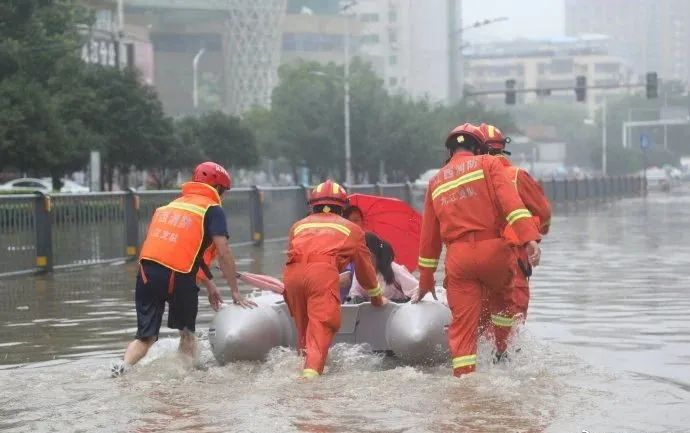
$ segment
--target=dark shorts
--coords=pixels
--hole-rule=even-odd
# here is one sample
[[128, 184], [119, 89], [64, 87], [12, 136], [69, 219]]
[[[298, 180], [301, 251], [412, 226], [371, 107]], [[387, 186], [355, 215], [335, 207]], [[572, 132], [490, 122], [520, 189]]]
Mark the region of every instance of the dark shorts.
[[[172, 329], [195, 331], [195, 325], [198, 308], [198, 296], [199, 288], [196, 284], [195, 277], [189, 274], [175, 274], [173, 284], [171, 289], [171, 270], [159, 264], [145, 261], [137, 274], [135, 294], [135, 302], [137, 314], [137, 331], [136, 338], [141, 339], [151, 337], [157, 338], [159, 333], [166, 302], [169, 304], [168, 327]], [[146, 281], [141, 273], [145, 274]]]

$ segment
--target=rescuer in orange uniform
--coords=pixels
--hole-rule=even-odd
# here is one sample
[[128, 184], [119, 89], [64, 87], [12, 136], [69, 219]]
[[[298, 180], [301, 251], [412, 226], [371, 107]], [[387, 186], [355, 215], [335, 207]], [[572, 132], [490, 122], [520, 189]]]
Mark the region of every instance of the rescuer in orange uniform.
[[[528, 282], [532, 272], [526, 249], [520, 245], [517, 237], [511, 226], [506, 225], [503, 236], [515, 248], [517, 258], [511, 262], [512, 278], [506, 291], [502, 292], [494, 291], [492, 299], [487, 299], [491, 305], [483, 305], [483, 310], [498, 312], [490, 315], [493, 327], [497, 351], [496, 358], [501, 359], [506, 351], [508, 339], [514, 326], [525, 321], [529, 302], [529, 286]], [[525, 171], [512, 165], [505, 155], [511, 154], [504, 149], [510, 141], [510, 137], [505, 137], [501, 131], [494, 126], [482, 123], [480, 127], [486, 138], [484, 145], [480, 149], [480, 153], [484, 154], [495, 155], [505, 168], [506, 172], [513, 183], [526, 207], [531, 213], [534, 221], [542, 235], [547, 235], [550, 226], [551, 214], [551, 206], [539, 183]]]
[[137, 338], [129, 344], [125, 352], [123, 363], [113, 366], [112, 375], [117, 376], [144, 357], [151, 346], [157, 341], [166, 301], [169, 305], [168, 327], [180, 330], [180, 352], [193, 357], [195, 349], [195, 325], [198, 308], [198, 288], [196, 278], [200, 268], [207, 274], [205, 278], [209, 301], [213, 309], [217, 310], [222, 302], [219, 290], [210, 280], [211, 274], [203, 260], [204, 253], [211, 245], [215, 249], [221, 270], [231, 289], [233, 302], [244, 307], [256, 305], [240, 296], [236, 279], [235, 260], [228, 243], [228, 232], [225, 214], [221, 206], [221, 195], [230, 189], [232, 183], [229, 173], [221, 166], [212, 162], [206, 162], [196, 166], [192, 181], [182, 185], [182, 195], [167, 205], [158, 208], [154, 213], [140, 255], [140, 265], [135, 288], [135, 300], [137, 315]]
[[448, 333], [454, 375], [458, 376], [475, 371], [477, 358], [477, 337], [481, 305], [482, 287], [488, 288], [489, 292], [505, 290], [512, 276], [510, 263], [515, 260], [514, 252], [500, 235], [506, 223], [513, 228], [521, 245], [526, 246], [531, 264], [538, 265], [540, 253], [538, 242], [540, 236], [528, 210], [524, 206], [498, 158], [477, 154], [486, 137], [478, 127], [467, 123], [452, 129], [445, 144], [450, 153], [449, 162], [431, 179], [426, 195], [420, 243], [420, 286], [417, 301], [429, 292], [436, 298], [433, 274], [437, 267], [443, 244], [447, 246], [444, 284], [452, 317]]
[[298, 337], [298, 350], [307, 354], [301, 377], [312, 378], [322, 374], [330, 345], [341, 324], [339, 284], [339, 275], [349, 262], [354, 262], [359, 283], [366, 288], [372, 304], [380, 308], [386, 303], [365, 240], [364, 233], [360, 227], [342, 217], [342, 212], [347, 203], [346, 191], [337, 183], [328, 180], [312, 189], [309, 201], [313, 211], [310, 215], [294, 224], [290, 230], [286, 265], [284, 270], [285, 298], [296, 326]]

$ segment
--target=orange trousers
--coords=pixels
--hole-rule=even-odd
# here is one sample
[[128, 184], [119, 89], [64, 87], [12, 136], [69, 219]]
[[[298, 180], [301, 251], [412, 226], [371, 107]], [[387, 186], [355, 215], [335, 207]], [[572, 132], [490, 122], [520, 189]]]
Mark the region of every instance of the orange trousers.
[[475, 371], [477, 359], [477, 342], [482, 306], [482, 297], [484, 289], [490, 298], [506, 296], [505, 292], [513, 276], [513, 269], [509, 266], [515, 257], [510, 247], [500, 238], [480, 241], [456, 241], [448, 246], [445, 265], [446, 277], [444, 283], [447, 293], [447, 299], [452, 315], [452, 321], [448, 330], [449, 346], [451, 353], [454, 376], [458, 376]]
[[341, 322], [341, 317], [339, 293], [339, 274], [337, 269], [333, 264], [325, 263], [294, 263], [286, 266], [284, 277], [285, 290], [284, 296], [295, 324], [298, 336], [298, 350], [306, 355], [303, 376], [310, 377], [322, 374], [333, 338], [340, 328]]
[[512, 276], [507, 287], [503, 290], [497, 291], [491, 291], [484, 287], [482, 293], [482, 308], [479, 328], [481, 333], [492, 332], [494, 337], [497, 353], [506, 352], [509, 339], [515, 327], [523, 323], [526, 319], [530, 296], [529, 289], [529, 280], [518, 263], [518, 257], [525, 266], [529, 263], [525, 247], [512, 247], [515, 257], [511, 260], [510, 265]]

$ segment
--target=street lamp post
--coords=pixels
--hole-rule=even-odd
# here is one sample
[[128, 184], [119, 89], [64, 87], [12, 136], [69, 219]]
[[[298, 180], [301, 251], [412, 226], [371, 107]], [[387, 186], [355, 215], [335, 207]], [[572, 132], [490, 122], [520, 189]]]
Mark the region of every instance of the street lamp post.
[[345, 165], [345, 182], [348, 186], [353, 184], [353, 177], [351, 161], [351, 152], [350, 97], [349, 65], [350, 61], [350, 19], [351, 15], [346, 12], [358, 3], [352, 0], [341, 6], [341, 11], [345, 16], [345, 24], [346, 28], [344, 42], [344, 125]]
[[602, 172], [603, 176], [607, 176], [607, 99], [605, 93], [603, 97], [602, 112], [602, 153], [601, 157], [602, 167]]
[[194, 109], [198, 109], [198, 65], [201, 58], [205, 52], [205, 48], [201, 48], [194, 57], [192, 65], [193, 67], [193, 95], [192, 93], [193, 101], [193, 105]]

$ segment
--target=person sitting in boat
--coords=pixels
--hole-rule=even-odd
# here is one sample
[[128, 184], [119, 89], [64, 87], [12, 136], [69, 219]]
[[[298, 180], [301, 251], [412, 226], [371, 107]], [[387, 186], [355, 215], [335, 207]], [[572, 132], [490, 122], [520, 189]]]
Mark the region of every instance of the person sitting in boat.
[[[354, 263], [349, 263], [340, 275], [340, 299], [343, 304], [347, 302], [354, 275]], [[358, 226], [364, 230], [363, 223], [363, 212], [356, 206], [349, 206], [343, 210], [343, 217], [358, 225]]]
[[364, 218], [362, 210], [358, 206], [349, 205], [343, 212], [343, 217], [358, 225], [358, 226], [364, 230]]
[[[404, 266], [394, 262], [395, 257], [393, 249], [389, 243], [381, 239], [373, 233], [367, 232], [365, 235], [365, 241], [372, 255], [372, 261], [375, 265], [377, 272], [377, 277], [386, 298], [397, 303], [404, 303], [409, 301], [417, 292], [419, 285], [418, 281]], [[360, 303], [369, 301], [366, 290], [358, 283], [356, 278], [352, 278], [352, 284], [350, 289], [348, 298], [350, 303]]]

